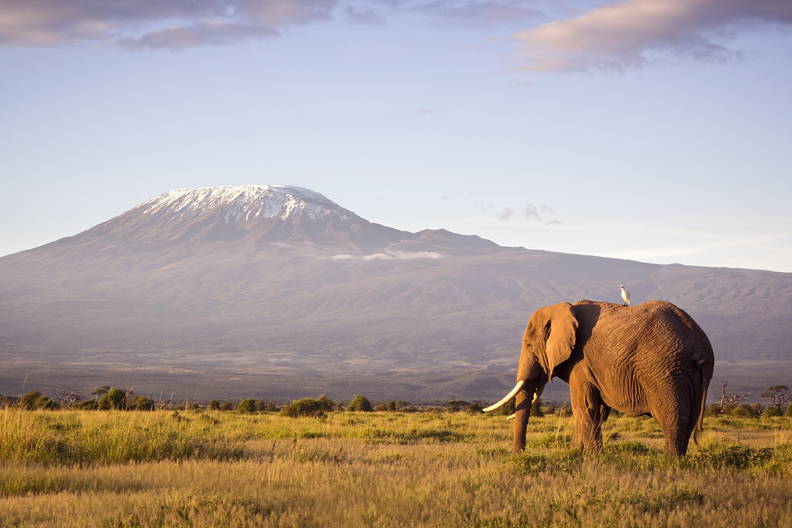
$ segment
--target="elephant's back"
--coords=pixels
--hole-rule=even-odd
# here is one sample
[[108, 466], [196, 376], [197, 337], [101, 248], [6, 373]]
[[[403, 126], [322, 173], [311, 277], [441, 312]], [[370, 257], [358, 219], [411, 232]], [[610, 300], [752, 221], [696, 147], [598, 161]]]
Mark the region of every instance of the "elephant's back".
[[705, 361], [713, 357], [711, 344], [705, 332], [688, 313], [670, 302], [659, 300], [654, 300], [631, 306], [624, 306], [606, 302], [583, 300], [574, 303], [574, 312], [584, 333], [606, 334], [612, 339], [621, 335], [623, 340], [647, 343], [657, 342], [658, 345], [674, 346], [697, 351], [697, 359]]

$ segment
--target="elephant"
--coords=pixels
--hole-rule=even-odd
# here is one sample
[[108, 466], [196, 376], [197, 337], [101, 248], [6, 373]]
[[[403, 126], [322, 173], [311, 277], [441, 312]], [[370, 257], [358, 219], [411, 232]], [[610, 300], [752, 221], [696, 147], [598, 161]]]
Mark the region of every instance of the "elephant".
[[669, 456], [680, 456], [686, 453], [691, 433], [696, 443], [701, 429], [706, 396], [714, 365], [713, 349], [706, 334], [688, 314], [669, 302], [651, 301], [632, 306], [624, 306], [606, 302], [582, 300], [571, 304], [566, 302], [540, 308], [531, 315], [523, 335], [515, 386], [505, 398], [483, 410], [492, 411], [516, 397], [513, 443], [514, 451], [523, 451], [531, 405], [554, 376], [569, 383], [571, 404], [575, 423], [572, 445], [587, 450], [599, 450], [602, 446], [601, 426], [613, 408], [629, 416], [650, 415], [657, 420], [665, 436], [665, 453]]

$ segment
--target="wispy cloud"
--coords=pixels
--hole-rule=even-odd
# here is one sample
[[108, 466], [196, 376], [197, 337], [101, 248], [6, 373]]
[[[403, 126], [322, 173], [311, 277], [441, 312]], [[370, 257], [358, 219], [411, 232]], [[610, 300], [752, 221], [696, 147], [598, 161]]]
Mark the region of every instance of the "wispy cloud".
[[5, 0], [0, 3], [0, 45], [46, 46], [85, 41], [118, 45], [128, 48], [182, 48], [201, 45], [216, 45], [274, 36], [287, 26], [329, 19], [338, 0], [170, 0], [159, 0], [155, 2], [138, 0]]
[[562, 223], [557, 219], [548, 219], [547, 216], [553, 213], [553, 209], [549, 206], [544, 204], [538, 205], [530, 203], [521, 208], [505, 207], [500, 208], [490, 203], [479, 204], [481, 211], [488, 215], [491, 215], [499, 221], [505, 222], [520, 218], [527, 220], [534, 220], [546, 225], [554, 225]]
[[737, 32], [758, 25], [792, 25], [792, 2], [788, 0], [624, 0], [593, 9], [573, 18], [547, 23], [514, 35], [524, 53], [526, 69], [538, 71], [585, 71], [601, 69], [619, 70], [641, 66], [649, 62], [656, 53], [669, 53], [706, 61], [721, 61], [739, 56], [739, 52], [726, 47], [721, 41]]
[[353, 6], [346, 6], [344, 9], [344, 13], [347, 19], [355, 23], [369, 25], [384, 25], [387, 19], [385, 15], [377, 11], [367, 7]]
[[514, 217], [514, 209], [507, 207], [501, 210], [496, 212], [495, 215], [496, 218], [501, 221], [508, 221]]
[[402, 3], [402, 5], [409, 5], [408, 9], [412, 11], [437, 21], [450, 24], [472, 26], [500, 26], [523, 23], [535, 20], [543, 15], [539, 10], [525, 6], [525, 2], [491, 1], [472, 1], [436, 0], [427, 2]]

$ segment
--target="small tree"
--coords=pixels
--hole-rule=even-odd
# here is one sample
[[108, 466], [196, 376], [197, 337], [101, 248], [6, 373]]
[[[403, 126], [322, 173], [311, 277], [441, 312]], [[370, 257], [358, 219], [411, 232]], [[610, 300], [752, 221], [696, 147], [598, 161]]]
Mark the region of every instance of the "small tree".
[[53, 409], [57, 408], [57, 402], [44, 395], [39, 391], [35, 390], [25, 394], [19, 398], [18, 403], [20, 407], [27, 410], [44, 409]]
[[761, 398], [767, 400], [772, 405], [778, 408], [779, 412], [792, 398], [792, 394], [787, 386], [783, 385], [775, 385], [765, 388], [761, 394]]
[[360, 394], [356, 394], [347, 406], [347, 410], [357, 412], [371, 412], [373, 409], [371, 404], [369, 400]]
[[782, 410], [777, 407], [773, 405], [768, 405], [763, 411], [761, 415], [763, 418], [772, 417], [779, 417], [783, 415]]
[[257, 411], [256, 406], [256, 400], [252, 399], [244, 399], [239, 402], [236, 408], [237, 411], [243, 413], [254, 413]]
[[277, 406], [273, 403], [268, 401], [262, 400], [256, 400], [256, 410], [259, 412], [277, 411], [278, 410]]
[[82, 395], [76, 390], [66, 390], [58, 392], [58, 397], [63, 406], [70, 409], [76, 407], [82, 398]]
[[116, 387], [112, 387], [102, 394], [98, 401], [98, 409], [111, 409], [118, 410], [126, 408], [126, 392]]
[[727, 379], [722, 383], [721, 387], [720, 410], [721, 414], [731, 411], [740, 406], [745, 399], [752, 393], [749, 392], [727, 393], [726, 388], [728, 384]]
[[151, 411], [155, 409], [155, 402], [153, 399], [142, 396], [136, 396], [128, 408], [134, 410], [147, 411]]
[[305, 416], [311, 416], [320, 417], [325, 415], [325, 413], [336, 409], [337, 404], [331, 400], [326, 395], [322, 395], [316, 399], [310, 397], [299, 400], [294, 400], [289, 404], [285, 406], [281, 409], [281, 414], [292, 417]]
[[732, 409], [730, 412], [731, 415], [741, 417], [750, 418], [754, 418], [759, 416], [755, 408], [750, 405], [746, 404], [740, 404]]

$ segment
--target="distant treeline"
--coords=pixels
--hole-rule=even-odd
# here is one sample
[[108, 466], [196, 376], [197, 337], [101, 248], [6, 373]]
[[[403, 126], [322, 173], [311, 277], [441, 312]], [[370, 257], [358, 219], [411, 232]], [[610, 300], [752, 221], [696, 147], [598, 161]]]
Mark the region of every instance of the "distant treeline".
[[[166, 410], [197, 410], [232, 411], [242, 413], [278, 412], [290, 417], [309, 416], [320, 417], [331, 411], [377, 412], [400, 412], [404, 413], [442, 410], [446, 412], [481, 412], [485, 402], [452, 399], [436, 405], [416, 404], [400, 400], [391, 400], [372, 405], [369, 399], [359, 394], [355, 395], [347, 404], [332, 400], [323, 394], [317, 398], [307, 397], [286, 403], [250, 398], [232, 401], [224, 400], [211, 400], [207, 402], [176, 401], [172, 399], [152, 399], [117, 387], [103, 386], [92, 392], [87, 399], [75, 391], [63, 391], [56, 397], [47, 396], [36, 390], [17, 397], [0, 395], [0, 407], [13, 407], [26, 410], [52, 410], [61, 409], [143, 411]], [[742, 403], [747, 393], [727, 394], [724, 389], [720, 402], [706, 406], [705, 416], [729, 415], [743, 417], [755, 417], [792, 416], [792, 394], [785, 385], [774, 385], [765, 389], [760, 396], [768, 403]], [[544, 402], [540, 398], [532, 404], [532, 416], [554, 415], [571, 417], [572, 411], [568, 403]], [[498, 410], [496, 414], [507, 415], [514, 413], [514, 399]], [[611, 414], [618, 415], [618, 411], [612, 410]]]
[[[135, 394], [131, 391], [116, 387], [104, 386], [95, 390], [87, 398], [74, 391], [64, 391], [54, 398], [35, 390], [18, 397], [0, 395], [0, 406], [8, 406], [28, 410], [49, 409], [146, 411], [161, 410], [200, 410], [200, 409], [246, 413], [277, 412], [289, 416], [318, 416], [334, 411], [373, 412], [399, 412], [406, 413], [428, 411], [469, 412], [480, 412], [485, 403], [480, 401], [468, 401], [453, 399], [437, 404], [418, 404], [400, 400], [389, 400], [373, 405], [369, 399], [357, 393], [348, 403], [333, 400], [322, 394], [318, 398], [308, 397], [292, 401], [288, 403], [249, 398], [238, 400], [211, 400], [207, 402], [189, 401], [176, 401], [172, 398], [166, 399], [161, 398], [157, 399]], [[569, 414], [569, 408], [562, 405], [546, 404], [536, 401], [533, 412], [539, 414], [560, 412]], [[513, 405], [502, 407], [501, 414], [510, 414], [514, 411]]]

